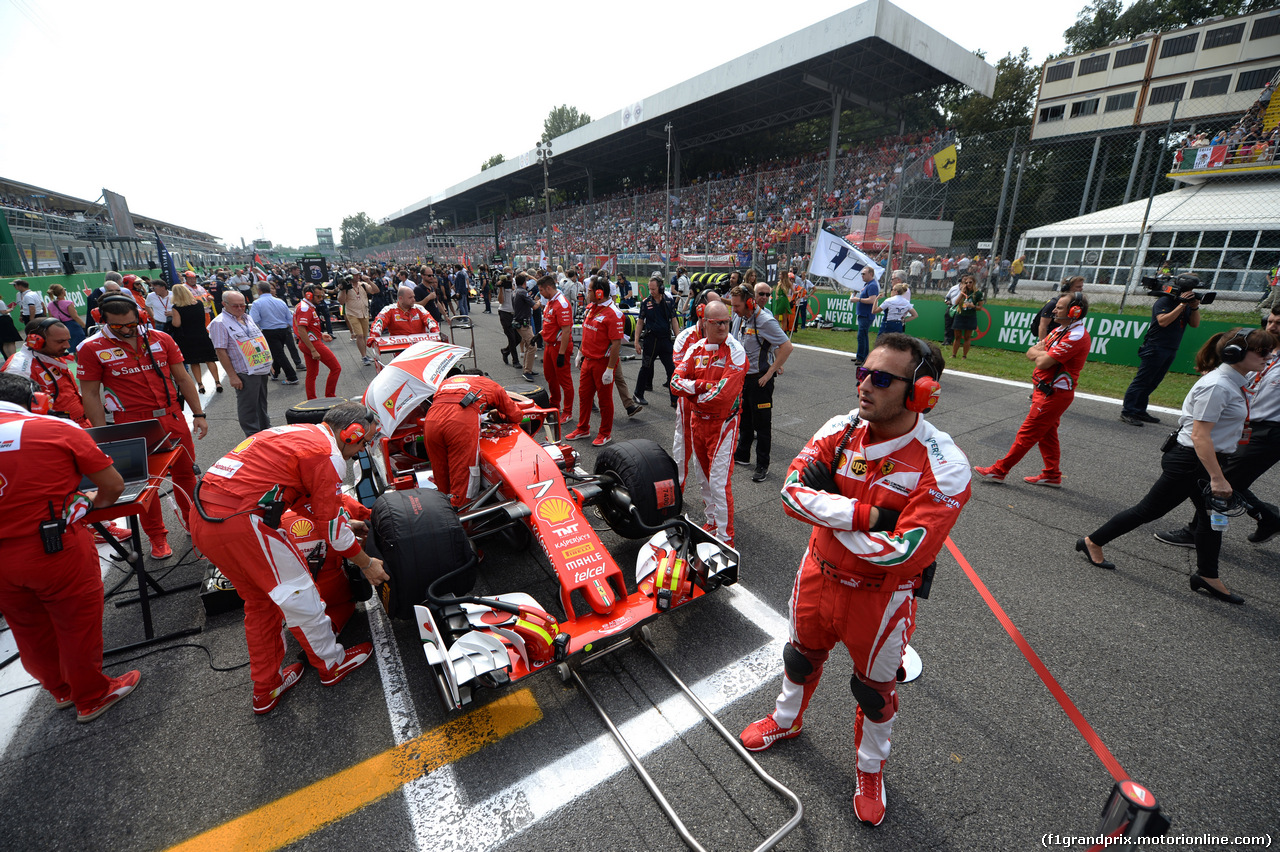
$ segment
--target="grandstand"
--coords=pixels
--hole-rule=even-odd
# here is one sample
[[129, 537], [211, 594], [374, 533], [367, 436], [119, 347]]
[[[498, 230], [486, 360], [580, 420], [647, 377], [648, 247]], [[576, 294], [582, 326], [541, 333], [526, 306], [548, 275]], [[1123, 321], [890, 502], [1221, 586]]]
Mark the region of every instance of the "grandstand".
[[206, 267], [225, 262], [225, 250], [213, 235], [145, 216], [130, 213], [123, 204], [115, 213], [124, 216], [132, 225], [134, 235], [121, 235], [121, 225], [104, 201], [91, 201], [10, 179], [0, 178], [0, 210], [12, 243], [0, 232], [0, 275], [63, 274], [67, 262], [77, 273], [143, 267], [156, 256], [151, 231], [157, 230], [178, 263]]
[[[388, 216], [383, 223], [414, 230], [441, 221], [454, 223], [445, 250], [483, 259], [498, 248], [506, 255], [537, 254], [550, 246], [550, 254], [694, 256], [723, 258], [784, 244], [795, 234], [810, 231], [816, 219], [843, 218], [850, 229], [865, 232], [894, 200], [898, 174], [910, 175], [945, 138], [940, 133], [894, 138], [839, 156], [835, 146], [842, 110], [854, 106], [870, 110], [897, 124], [902, 98], [946, 84], [958, 84], [991, 95], [996, 69], [885, 0], [871, 0], [656, 94], [554, 140], [553, 184], [576, 195], [585, 188], [585, 203], [555, 211], [548, 236], [545, 214], [461, 227], [494, 206], [510, 209], [512, 200], [541, 193], [543, 172], [532, 150]], [[832, 143], [825, 155], [732, 175], [709, 175], [692, 185], [681, 180], [680, 153], [825, 115], [832, 116]], [[665, 188], [644, 192], [622, 187], [657, 159], [665, 161], [668, 123], [673, 141], [671, 234], [663, 226], [668, 197]], [[367, 252], [368, 257], [399, 260], [431, 253], [426, 236]], [[619, 188], [597, 200], [595, 186]], [[881, 219], [880, 233], [889, 237], [893, 227]]]

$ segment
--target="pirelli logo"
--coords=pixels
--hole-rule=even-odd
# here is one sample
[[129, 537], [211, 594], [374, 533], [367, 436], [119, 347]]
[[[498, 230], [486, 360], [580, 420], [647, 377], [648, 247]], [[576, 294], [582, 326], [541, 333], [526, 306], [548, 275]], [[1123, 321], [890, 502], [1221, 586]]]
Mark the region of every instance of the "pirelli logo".
[[588, 543], [566, 549], [562, 551], [562, 557], [567, 560], [577, 558], [585, 555], [594, 552], [595, 548], [593, 543]]

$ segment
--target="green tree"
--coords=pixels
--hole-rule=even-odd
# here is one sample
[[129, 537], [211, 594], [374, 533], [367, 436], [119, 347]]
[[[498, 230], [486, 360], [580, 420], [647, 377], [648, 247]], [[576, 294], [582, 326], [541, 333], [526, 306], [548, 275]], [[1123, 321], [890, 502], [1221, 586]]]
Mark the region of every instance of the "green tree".
[[988, 98], [967, 88], [956, 85], [945, 87], [940, 99], [942, 108], [949, 124], [955, 128], [961, 137], [995, 131], [1030, 124], [1039, 82], [1040, 68], [1032, 64], [1028, 49], [1024, 47], [1018, 55], [1008, 54], [996, 63], [997, 74], [992, 97]]
[[344, 218], [341, 224], [341, 243], [346, 249], [357, 250], [392, 242], [403, 237], [402, 232], [392, 227], [378, 224], [365, 213], [361, 212]]
[[562, 105], [552, 109], [544, 121], [544, 129], [540, 140], [545, 143], [577, 128], [588, 124], [592, 121], [591, 117], [584, 112], [580, 112], [576, 107]]
[[505, 156], [499, 153], [492, 156], [481, 165], [480, 170], [483, 171], [502, 163], [505, 162]]
[[1118, 39], [1132, 39], [1146, 32], [1158, 32], [1174, 30], [1198, 24], [1215, 15], [1234, 16], [1263, 10], [1274, 4], [1274, 0], [1138, 0], [1121, 12], [1122, 0], [1094, 0], [1082, 9], [1075, 23], [1064, 32], [1068, 54], [1091, 51], [1106, 46]]

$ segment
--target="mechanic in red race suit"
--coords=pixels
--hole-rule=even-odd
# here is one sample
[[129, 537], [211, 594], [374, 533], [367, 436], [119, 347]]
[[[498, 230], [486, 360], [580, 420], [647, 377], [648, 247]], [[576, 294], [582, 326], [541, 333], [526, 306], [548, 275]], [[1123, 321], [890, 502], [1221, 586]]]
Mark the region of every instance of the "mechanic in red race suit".
[[[702, 316], [706, 304], [711, 301], [722, 301], [718, 293], [712, 290], [703, 290], [695, 300], [695, 322], [678, 333], [673, 344], [673, 364], [677, 368], [693, 344], [705, 337], [705, 332]], [[689, 419], [685, 415], [686, 400], [673, 394], [676, 412], [672, 454], [677, 464], [678, 472], [678, 481], [683, 494], [689, 468], [689, 460], [692, 446], [688, 438]], [[660, 273], [657, 280], [661, 280]]]
[[[170, 467], [174, 495], [183, 525], [190, 530], [191, 497], [196, 486], [193, 434], [179, 405], [179, 392], [190, 408], [196, 436], [202, 440], [209, 430], [196, 385], [183, 365], [183, 357], [172, 337], [162, 331], [142, 331], [139, 318], [147, 315], [126, 295], [105, 295], [98, 302], [104, 320], [98, 332], [83, 342], [77, 352], [79, 379], [86, 415], [94, 427], [105, 425], [106, 412], [111, 412], [115, 423], [123, 424], [155, 419], [183, 448]], [[157, 498], [141, 516], [141, 524], [149, 539], [152, 558], [161, 559], [172, 556], [160, 502]]]
[[[19, 651], [23, 668], [53, 696], [56, 708], [77, 707], [77, 722], [89, 722], [133, 690], [141, 676], [135, 670], [113, 679], [102, 673], [104, 591], [97, 549], [81, 519], [97, 505], [112, 505], [124, 489], [124, 482], [109, 459], [80, 427], [64, 419], [31, 413], [48, 402], [30, 379], [11, 373], [0, 373], [0, 517], [0, 608]], [[77, 490], [84, 475], [98, 487], [94, 498]], [[55, 536], [57, 549], [46, 546], [46, 536]]]
[[732, 545], [734, 533], [732, 484], [733, 453], [737, 438], [742, 388], [747, 368], [746, 354], [741, 344], [729, 336], [730, 310], [723, 302], [711, 302], [705, 306], [701, 320], [707, 336], [688, 347], [672, 381], [671, 388], [676, 395], [684, 398], [684, 413], [691, 453], [690, 465], [697, 474], [704, 502], [705, 529]]
[[969, 462], [948, 435], [934, 428], [922, 416], [935, 402], [944, 361], [937, 346], [899, 333], [881, 334], [863, 366], [857, 369], [859, 409], [831, 419], [815, 434], [789, 468], [782, 492], [785, 513], [814, 527], [798, 571], [790, 603], [790, 638], [783, 650], [784, 678], [773, 712], [748, 726], [739, 737], [746, 748], [756, 752], [801, 733], [803, 716], [831, 649], [842, 641], [853, 660], [851, 687], [857, 705], [853, 735], [857, 756], [854, 810], [860, 820], [877, 826], [884, 818], [882, 771], [897, 709], [896, 674], [915, 626], [916, 591], [931, 579], [933, 563], [971, 493]]
[[572, 419], [573, 397], [573, 383], [569, 365], [572, 354], [573, 309], [567, 297], [559, 293], [554, 275], [545, 275], [538, 280], [538, 290], [544, 302], [541, 333], [544, 341], [543, 367], [547, 385], [550, 407], [561, 411], [561, 423], [569, 423]]
[[372, 441], [376, 433], [374, 415], [358, 403], [343, 403], [327, 411], [322, 424], [301, 424], [267, 429], [247, 438], [207, 470], [198, 494], [198, 512], [192, 516], [192, 542], [230, 580], [245, 603], [245, 630], [254, 687], [252, 707], [256, 714], [268, 713], [303, 674], [302, 662], [282, 667], [286, 648], [281, 623], [295, 636], [325, 686], [334, 686], [372, 655], [371, 642], [345, 648], [339, 643], [305, 560], [279, 527], [285, 509], [303, 510], [326, 531], [326, 544], [334, 553], [355, 563], [375, 586], [388, 578], [380, 561], [364, 553], [353, 531], [340, 494], [347, 462]]
[[424, 441], [437, 490], [449, 497], [454, 509], [467, 505], [480, 481], [479, 457], [480, 417], [486, 410], [493, 410], [500, 419], [519, 424], [524, 415], [503, 387], [485, 376], [459, 375], [447, 379], [434, 394], [424, 424]]
[[80, 389], [73, 379], [75, 368], [70, 349], [70, 334], [66, 326], [56, 319], [45, 318], [27, 326], [25, 342], [3, 365], [3, 371], [24, 376], [35, 382], [39, 390], [49, 395], [51, 402], [50, 414], [64, 417], [85, 428], [91, 425], [86, 417]]
[[1032, 380], [1035, 387], [1029, 412], [1018, 431], [1013, 444], [1004, 457], [989, 467], [974, 467], [973, 472], [990, 482], [1002, 482], [1016, 464], [1038, 443], [1044, 464], [1042, 471], [1036, 475], [1024, 477], [1025, 483], [1061, 488], [1060, 449], [1058, 429], [1061, 418], [1073, 400], [1078, 379], [1090, 350], [1091, 338], [1082, 321], [1088, 310], [1088, 300], [1080, 291], [1061, 295], [1056, 304], [1055, 316], [1058, 326], [1026, 351], [1026, 357], [1035, 364]]
[[[351, 585], [343, 567], [344, 557], [328, 545], [326, 524], [316, 522], [310, 503], [287, 511], [282, 516], [281, 529], [286, 531], [290, 541], [309, 565], [317, 589], [325, 605], [325, 611], [331, 622], [334, 635], [338, 637], [356, 610]], [[348, 516], [353, 533], [360, 537], [367, 531], [366, 523], [372, 512], [351, 495], [343, 494], [341, 498], [342, 506]]]
[[415, 303], [413, 287], [399, 286], [397, 293], [397, 302], [383, 309], [377, 316], [370, 327], [367, 345], [373, 347], [378, 337], [394, 335], [425, 334], [434, 335], [431, 339], [442, 340], [437, 322], [425, 308]]
[[613, 422], [613, 386], [624, 335], [625, 321], [623, 314], [610, 297], [609, 282], [605, 276], [592, 277], [588, 292], [590, 300], [583, 319], [581, 347], [577, 358], [580, 364], [579, 381], [579, 421], [576, 429], [564, 437], [568, 441], [589, 436], [593, 397], [599, 398], [600, 428], [592, 444], [599, 448], [610, 441]]
[[304, 297], [294, 309], [293, 330], [302, 350], [306, 369], [305, 391], [308, 401], [316, 398], [316, 380], [322, 363], [329, 369], [325, 389], [325, 398], [334, 397], [341, 370], [340, 362], [324, 342], [333, 340], [331, 336], [323, 330], [323, 322], [313, 303], [324, 298], [323, 284], [311, 284], [304, 291]]

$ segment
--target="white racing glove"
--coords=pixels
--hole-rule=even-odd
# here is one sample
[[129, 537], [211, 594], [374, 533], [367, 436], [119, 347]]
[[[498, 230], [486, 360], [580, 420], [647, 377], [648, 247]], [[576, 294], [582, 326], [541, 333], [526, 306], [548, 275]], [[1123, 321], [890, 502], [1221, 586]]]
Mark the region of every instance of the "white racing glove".
[[580, 349], [575, 356], [574, 364], [575, 368], [580, 368], [583, 360], [583, 355]]
[[610, 385], [614, 382], [614, 370], [611, 368], [606, 368], [603, 374], [602, 379], [603, 384]]

